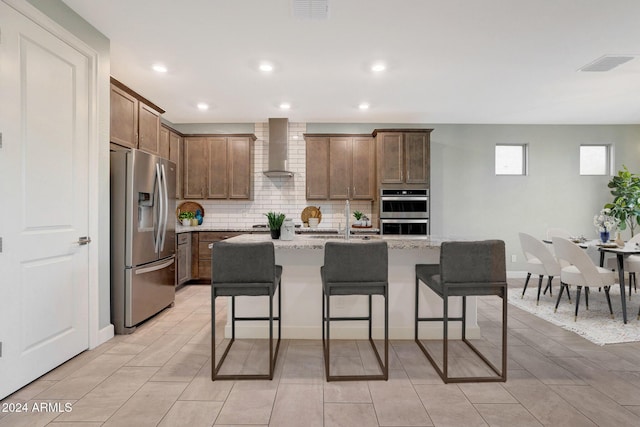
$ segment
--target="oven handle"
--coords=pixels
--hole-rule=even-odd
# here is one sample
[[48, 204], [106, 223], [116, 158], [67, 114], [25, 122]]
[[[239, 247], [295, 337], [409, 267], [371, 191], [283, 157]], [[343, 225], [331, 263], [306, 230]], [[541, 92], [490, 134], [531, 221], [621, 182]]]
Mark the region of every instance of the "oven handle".
[[415, 219], [429, 219], [429, 213], [424, 211], [420, 212], [387, 212], [383, 211], [379, 214], [381, 219], [398, 219], [402, 220]]
[[402, 196], [382, 196], [380, 201], [426, 201], [428, 200], [428, 196], [414, 196], [410, 197]]
[[425, 219], [380, 219], [381, 224], [382, 223], [428, 223], [429, 219], [427, 218], [423, 218]]

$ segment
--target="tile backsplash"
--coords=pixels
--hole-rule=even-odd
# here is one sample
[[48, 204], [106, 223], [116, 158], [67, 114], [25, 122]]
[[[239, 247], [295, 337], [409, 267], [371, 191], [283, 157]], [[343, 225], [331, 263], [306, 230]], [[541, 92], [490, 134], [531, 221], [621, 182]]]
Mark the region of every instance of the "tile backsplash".
[[[306, 201], [305, 181], [305, 143], [303, 135], [306, 131], [306, 123], [289, 123], [288, 169], [295, 173], [293, 177], [267, 177], [262, 172], [268, 168], [268, 156], [269, 124], [265, 123], [255, 123], [255, 134], [257, 139], [254, 143], [254, 199], [249, 201], [211, 200], [196, 200], [205, 210], [203, 225], [219, 228], [250, 227], [255, 224], [266, 224], [264, 213], [270, 211], [283, 212], [297, 224], [301, 223], [300, 214], [306, 206], [318, 206], [323, 214], [319, 228], [337, 228], [345, 224], [345, 201], [316, 200]], [[351, 201], [351, 211], [359, 210], [371, 218], [373, 223], [377, 224], [376, 218], [372, 218], [372, 201]], [[182, 202], [178, 200], [177, 207]], [[352, 216], [350, 222], [354, 221]]]

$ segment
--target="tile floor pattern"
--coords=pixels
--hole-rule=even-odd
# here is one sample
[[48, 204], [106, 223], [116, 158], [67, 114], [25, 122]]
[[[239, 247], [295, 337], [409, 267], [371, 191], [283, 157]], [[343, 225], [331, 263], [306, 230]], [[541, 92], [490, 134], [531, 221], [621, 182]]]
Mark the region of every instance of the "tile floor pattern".
[[[73, 404], [70, 412], [0, 413], [0, 426], [50, 427], [121, 426], [220, 426], [224, 425], [291, 426], [640, 426], [640, 343], [615, 344], [602, 347], [509, 305], [509, 370], [507, 383], [444, 385], [412, 341], [393, 341], [390, 353], [390, 381], [352, 382], [324, 382], [321, 341], [283, 340], [274, 381], [210, 381], [210, 299], [208, 286], [188, 286], [177, 292], [175, 307], [160, 314], [129, 336], [118, 336], [97, 348], [83, 353], [10, 396], [2, 402], [56, 402]], [[370, 370], [376, 366], [367, 349], [368, 343], [345, 342], [334, 346], [337, 370], [350, 369]], [[493, 354], [497, 353], [493, 343], [499, 336], [499, 299], [481, 299], [478, 305], [479, 318], [486, 341], [478, 344]], [[239, 341], [235, 355], [230, 354], [228, 369], [244, 369], [261, 359], [259, 344]], [[459, 369], [475, 370], [476, 362], [454, 346], [452, 353]], [[226, 314], [224, 303], [215, 310], [221, 333]], [[630, 312], [636, 311], [639, 298], [632, 298]], [[640, 327], [634, 318], [627, 327]]]

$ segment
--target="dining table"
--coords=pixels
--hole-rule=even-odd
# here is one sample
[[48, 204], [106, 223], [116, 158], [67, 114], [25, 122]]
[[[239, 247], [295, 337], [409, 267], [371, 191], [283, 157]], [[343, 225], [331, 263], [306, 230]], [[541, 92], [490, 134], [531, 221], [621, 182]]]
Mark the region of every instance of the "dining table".
[[[624, 258], [636, 254], [640, 254], [640, 246], [637, 244], [630, 244], [628, 243], [621, 247], [613, 244], [596, 244], [600, 253], [600, 266], [602, 267], [604, 264], [605, 253], [610, 253], [616, 255], [617, 260], [619, 281], [624, 325], [627, 323], [626, 300], [625, 292], [624, 271]], [[638, 315], [640, 318], [640, 309]]]
[[[624, 325], [627, 323], [626, 299], [624, 273], [624, 259], [631, 255], [640, 254], [640, 245], [627, 243], [623, 246], [619, 246], [613, 242], [607, 243], [603, 243], [599, 240], [586, 240], [582, 238], [580, 239], [570, 239], [584, 249], [586, 249], [595, 245], [600, 253], [600, 267], [604, 266], [605, 255], [608, 253], [615, 255], [617, 259], [619, 282]], [[549, 239], [543, 239], [543, 242], [550, 244], [553, 242]], [[638, 317], [640, 320], [640, 310], [639, 308]]]

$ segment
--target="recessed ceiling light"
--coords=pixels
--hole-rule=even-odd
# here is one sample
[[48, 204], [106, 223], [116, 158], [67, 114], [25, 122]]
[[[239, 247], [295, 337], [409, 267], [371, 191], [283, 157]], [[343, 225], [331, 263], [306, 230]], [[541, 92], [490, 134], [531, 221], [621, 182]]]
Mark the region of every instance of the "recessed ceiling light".
[[273, 65], [269, 63], [262, 63], [259, 65], [259, 69], [264, 72], [269, 72], [273, 71]]
[[287, 110], [291, 108], [291, 105], [288, 103], [281, 103], [279, 107], [281, 108], [279, 109], [282, 109]]
[[365, 110], [369, 109], [369, 106], [371, 106], [367, 103], [363, 103], [359, 104], [359, 106], [360, 111], [361, 110]]
[[373, 65], [372, 64], [371, 70], [375, 72], [381, 72], [385, 70], [386, 69], [386, 65], [382, 63], [377, 63]]
[[209, 105], [201, 102], [197, 104], [197, 108], [202, 111], [205, 111], [209, 109]]
[[166, 66], [165, 66], [162, 64], [154, 64], [152, 67], [153, 70], [159, 73], [165, 73], [168, 71]]

